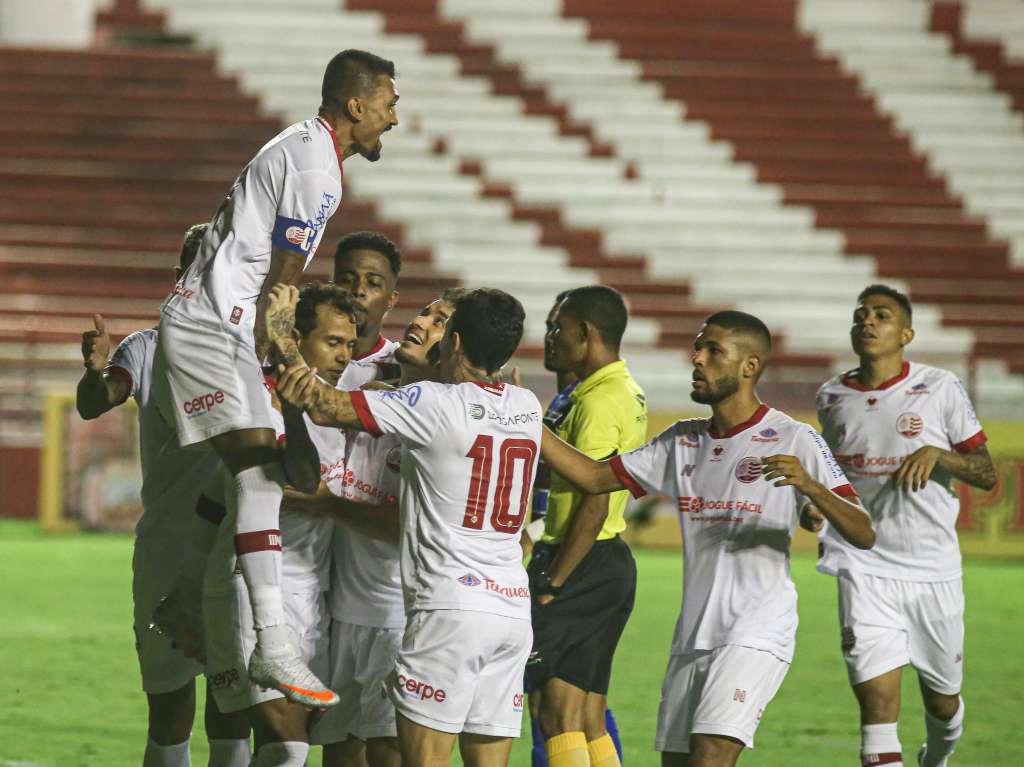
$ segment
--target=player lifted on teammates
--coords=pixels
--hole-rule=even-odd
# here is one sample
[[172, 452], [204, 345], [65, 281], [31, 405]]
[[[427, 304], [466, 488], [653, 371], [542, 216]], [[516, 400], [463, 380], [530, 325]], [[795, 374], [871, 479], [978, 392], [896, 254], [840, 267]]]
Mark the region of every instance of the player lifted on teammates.
[[813, 429], [760, 402], [754, 388], [768, 361], [771, 345], [769, 331], [759, 319], [743, 312], [725, 311], [710, 316], [694, 342], [692, 399], [711, 406], [712, 418], [680, 421], [642, 447], [607, 461], [594, 461], [545, 430], [543, 457], [558, 473], [589, 493], [604, 493], [626, 488], [638, 497], [650, 492], [677, 498], [685, 558], [683, 602], [663, 687], [657, 730], [657, 746], [666, 767], [733, 767], [744, 747], [751, 747], [762, 712], [780, 687], [792, 661], [797, 623], [796, 592], [789, 575], [789, 544], [802, 507], [813, 502], [842, 535], [859, 547], [870, 548], [875, 538], [866, 512], [846, 499], [855, 495], [823, 440]]
[[[482, 767], [507, 764], [512, 739], [520, 734], [523, 700], [523, 672], [531, 643], [529, 590], [518, 538], [528, 507], [541, 436], [541, 406], [532, 392], [497, 381], [500, 370], [517, 348], [523, 329], [524, 311], [516, 299], [496, 289], [477, 289], [458, 300], [440, 345], [440, 378], [447, 383], [423, 382], [391, 391], [341, 392], [317, 385], [310, 396], [295, 401], [307, 407], [314, 422], [398, 436], [402, 443], [402, 506], [401, 571], [408, 621], [395, 672], [389, 679], [388, 692], [398, 711], [397, 729], [404, 767], [447, 763], [458, 733], [465, 764]], [[277, 287], [267, 327], [285, 357], [295, 363], [282, 377], [278, 389], [300, 388], [314, 376], [288, 342], [294, 288]]]
[[243, 170], [213, 220], [196, 259], [163, 305], [154, 371], [154, 395], [167, 422], [175, 424], [181, 446], [209, 442], [233, 477], [226, 490], [229, 523], [235, 526], [235, 542], [240, 568], [249, 590], [258, 641], [249, 664], [252, 679], [265, 686], [277, 688], [298, 702], [323, 708], [338, 701], [302, 663], [285, 626], [281, 590], [281, 553], [278, 511], [286, 478], [276, 450], [270, 402], [260, 367], [268, 349], [263, 311], [273, 284], [294, 282], [314, 255], [328, 221], [341, 203], [343, 159], [357, 153], [374, 162], [381, 155], [381, 134], [397, 125], [394, 63], [362, 51], [348, 50], [337, 55], [326, 68], [318, 117], [292, 125], [267, 144]]
[[[871, 551], [853, 549], [830, 528], [823, 530], [819, 570], [837, 576], [842, 650], [861, 715], [863, 765], [902, 765], [897, 723], [900, 704], [901, 668], [909, 664], [917, 669], [926, 713], [926, 741], [919, 751], [918, 763], [927, 767], [945, 766], [962, 733], [964, 708], [960, 693], [963, 675], [964, 609], [960, 554], [955, 527], [960, 505], [950, 483], [954, 479], [988, 490], [997, 482], [994, 466], [985, 446], [986, 438], [963, 386], [951, 372], [905, 360], [904, 349], [914, 338], [911, 303], [905, 295], [884, 285], [871, 285], [859, 294], [850, 337], [860, 367], [827, 381], [818, 392], [817, 407], [825, 438], [868, 509], [877, 532], [877, 543]], [[822, 520], [804, 520], [814, 527]]]

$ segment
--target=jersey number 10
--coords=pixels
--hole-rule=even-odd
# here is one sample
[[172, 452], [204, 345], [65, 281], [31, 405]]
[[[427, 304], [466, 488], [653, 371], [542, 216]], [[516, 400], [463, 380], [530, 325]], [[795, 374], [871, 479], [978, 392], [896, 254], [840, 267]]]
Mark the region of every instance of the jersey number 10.
[[[531, 490], [531, 478], [536, 461], [538, 450], [537, 443], [528, 439], [506, 439], [500, 445], [498, 457], [498, 474], [490, 523], [495, 531], [512, 534], [517, 532], [524, 521]], [[471, 478], [463, 525], [468, 529], [482, 530], [490, 492], [494, 445], [494, 438], [490, 435], [478, 435], [466, 456], [473, 459]], [[511, 509], [511, 495], [517, 462], [522, 462], [521, 490], [515, 514]]]

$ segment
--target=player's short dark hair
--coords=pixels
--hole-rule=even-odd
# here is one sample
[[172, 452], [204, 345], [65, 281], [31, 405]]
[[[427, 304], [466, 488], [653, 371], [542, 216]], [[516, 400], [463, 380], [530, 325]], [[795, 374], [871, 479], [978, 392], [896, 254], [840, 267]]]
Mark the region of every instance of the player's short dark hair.
[[346, 314], [355, 324], [356, 320], [354, 308], [350, 301], [348, 293], [343, 288], [332, 282], [313, 282], [305, 284], [301, 288], [295, 314], [295, 326], [302, 336], [307, 336], [318, 326], [317, 308], [322, 305], [329, 305], [341, 313]]
[[906, 314], [908, 321], [912, 321], [912, 305], [909, 297], [905, 294], [887, 285], [881, 284], [872, 284], [863, 289], [858, 296], [857, 301], [858, 304], [862, 303], [868, 297], [874, 295], [884, 295], [896, 301]]
[[387, 237], [381, 233], [369, 231], [357, 231], [344, 236], [337, 244], [334, 260], [335, 270], [337, 271], [339, 263], [349, 252], [357, 250], [371, 250], [379, 253], [387, 259], [390, 268], [395, 277], [399, 276], [402, 266], [402, 257], [401, 252], [397, 245]]
[[196, 258], [201, 242], [209, 227], [209, 223], [200, 223], [191, 226], [186, 232], [183, 239], [181, 251], [179, 257], [179, 267], [183, 273], [192, 263]]
[[714, 313], [705, 319], [705, 325], [714, 325], [732, 331], [737, 331], [754, 336], [763, 345], [766, 350], [770, 351], [772, 346], [770, 332], [765, 323], [755, 316], [747, 313], [735, 310], [725, 310]]
[[445, 289], [440, 296], [441, 301], [454, 305], [462, 298], [469, 294], [470, 290], [467, 288], [459, 286], [453, 286]]
[[568, 291], [561, 306], [563, 311], [567, 311], [582, 320], [594, 325], [605, 345], [615, 350], [619, 348], [628, 320], [628, 310], [622, 294], [613, 288], [601, 285], [576, 288]]
[[463, 353], [472, 365], [491, 373], [500, 369], [517, 349], [523, 334], [525, 312], [520, 302], [508, 293], [494, 288], [479, 288], [470, 291], [455, 302], [454, 313], [448, 323], [452, 332], [457, 332], [461, 340]]
[[368, 52], [356, 49], [347, 49], [334, 56], [326, 67], [322, 83], [322, 105], [334, 104], [342, 107], [350, 97], [366, 96], [374, 87], [376, 78], [385, 75], [391, 78], [395, 77], [395, 66], [394, 62]]

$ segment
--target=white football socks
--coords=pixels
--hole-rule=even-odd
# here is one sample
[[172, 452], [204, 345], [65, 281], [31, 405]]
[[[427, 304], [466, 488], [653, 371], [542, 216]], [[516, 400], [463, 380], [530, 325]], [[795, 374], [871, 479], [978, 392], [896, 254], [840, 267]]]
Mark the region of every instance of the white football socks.
[[874, 767], [878, 765], [888, 765], [892, 767], [902, 767], [902, 752], [898, 734], [897, 723], [864, 725], [861, 728], [861, 762], [864, 767]]
[[304, 767], [309, 750], [309, 746], [306, 742], [272, 742], [262, 744], [258, 749], [251, 767]]
[[235, 475], [227, 493], [229, 518], [234, 517], [236, 525], [234, 541], [239, 564], [249, 592], [256, 630], [285, 623], [281, 590], [281, 536], [279, 526], [279, 513], [286, 477], [283, 466], [278, 463], [269, 463], [242, 471]]
[[948, 759], [953, 753], [957, 744], [963, 733], [963, 727], [965, 704], [960, 697], [958, 710], [949, 721], [939, 719], [934, 717], [926, 711], [925, 715], [926, 725], [926, 751], [922, 764], [926, 767], [945, 767]]
[[209, 758], [208, 767], [249, 767], [251, 759], [250, 743], [248, 739], [209, 739]]
[[190, 740], [186, 740], [182, 743], [166, 746], [159, 745], [149, 736], [144, 756], [143, 767], [190, 767], [191, 762], [189, 748]]

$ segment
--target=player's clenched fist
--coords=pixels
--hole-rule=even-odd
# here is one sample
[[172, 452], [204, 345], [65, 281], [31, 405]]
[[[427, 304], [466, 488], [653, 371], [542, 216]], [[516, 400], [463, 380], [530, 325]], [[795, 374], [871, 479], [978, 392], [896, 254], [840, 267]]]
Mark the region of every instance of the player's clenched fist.
[[766, 481], [779, 480], [774, 482], [775, 487], [791, 486], [805, 494], [809, 494], [819, 484], [809, 475], [800, 461], [796, 456], [788, 455], [775, 455], [762, 458], [762, 474]]
[[300, 363], [287, 368], [282, 365], [279, 366], [279, 375], [276, 387], [276, 393], [282, 401], [297, 408], [305, 410], [311, 408], [315, 401], [314, 394], [317, 384], [316, 369], [307, 367], [304, 363]]
[[269, 301], [266, 312], [266, 322], [268, 339], [272, 344], [283, 338], [290, 337], [295, 323], [295, 313], [297, 304], [299, 300], [299, 290], [295, 286], [279, 283], [272, 288], [269, 294]]
[[82, 353], [85, 367], [90, 370], [102, 371], [107, 362], [110, 350], [110, 339], [105, 328], [105, 322], [100, 314], [93, 315], [94, 329], [82, 333]]

